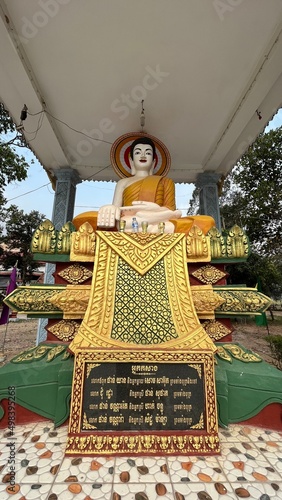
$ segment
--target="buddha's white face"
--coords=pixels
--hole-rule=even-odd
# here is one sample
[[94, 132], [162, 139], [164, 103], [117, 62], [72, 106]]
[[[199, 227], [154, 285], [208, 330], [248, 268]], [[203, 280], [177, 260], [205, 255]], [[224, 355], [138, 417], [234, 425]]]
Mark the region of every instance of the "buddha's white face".
[[154, 166], [153, 150], [151, 146], [147, 144], [138, 144], [134, 147], [133, 154], [133, 160], [134, 166], [137, 171], [143, 170], [147, 170], [149, 172]]

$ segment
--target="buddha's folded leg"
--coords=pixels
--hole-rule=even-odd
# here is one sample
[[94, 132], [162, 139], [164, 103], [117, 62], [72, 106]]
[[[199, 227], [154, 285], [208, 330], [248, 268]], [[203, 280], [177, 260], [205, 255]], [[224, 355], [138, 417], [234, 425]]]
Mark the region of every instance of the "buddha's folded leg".
[[183, 217], [179, 219], [171, 220], [175, 228], [174, 233], [183, 233], [187, 234], [190, 230], [192, 226], [196, 225], [202, 230], [204, 234], [207, 234], [210, 229], [215, 226], [215, 221], [211, 216], [203, 215], [197, 216], [191, 216]]
[[78, 230], [80, 226], [86, 222], [88, 222], [92, 227], [95, 231], [97, 228], [97, 224], [98, 212], [96, 211], [90, 211], [79, 214], [75, 217], [72, 222], [77, 230]]

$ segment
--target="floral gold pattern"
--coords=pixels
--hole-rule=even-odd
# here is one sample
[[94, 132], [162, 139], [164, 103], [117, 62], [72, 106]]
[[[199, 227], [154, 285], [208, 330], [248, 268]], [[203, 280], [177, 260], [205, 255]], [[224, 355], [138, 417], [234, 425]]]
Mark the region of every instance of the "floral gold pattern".
[[69, 342], [73, 339], [78, 331], [80, 325], [81, 324], [73, 320], [62, 320], [48, 328], [48, 330], [60, 340], [62, 341]]
[[74, 225], [70, 222], [66, 222], [62, 227], [60, 231], [57, 232], [57, 245], [56, 249], [58, 254], [68, 254], [70, 253], [71, 245], [71, 235], [75, 230], [75, 229]]
[[200, 419], [198, 423], [190, 427], [193, 429], [204, 429], [204, 420], [203, 413], [201, 413], [201, 415]]
[[223, 279], [226, 275], [227, 274], [219, 270], [215, 267], [209, 264], [198, 269], [192, 273], [192, 277], [193, 276], [203, 283], [208, 284], [213, 284], [217, 283], [220, 279]]
[[64, 312], [64, 319], [83, 319], [89, 300], [90, 288], [92, 287], [89, 285], [80, 286], [78, 285], [68, 285], [65, 289], [59, 293], [55, 294], [49, 298], [50, 303]]
[[232, 332], [232, 330], [228, 329], [225, 325], [220, 322], [216, 320], [208, 320], [210, 321], [206, 321], [202, 324], [204, 328], [210, 337], [214, 341], [218, 341]]
[[90, 270], [83, 266], [79, 264], [72, 264], [57, 274], [63, 279], [71, 284], [80, 284], [92, 277], [93, 273]]
[[144, 275], [174, 247], [176, 243], [183, 239], [184, 235], [180, 234], [169, 234], [155, 235], [139, 233], [133, 234], [109, 232], [99, 232], [99, 235], [106, 243], [110, 247], [124, 260], [134, 269], [140, 274]]
[[[19, 355], [15, 357], [10, 361], [13, 363], [24, 363], [36, 361], [42, 359], [47, 355], [46, 362], [50, 362], [58, 356], [66, 351], [66, 345], [58, 345], [54, 347], [53, 345], [46, 345], [44, 344], [37, 347], [29, 349], [23, 352]], [[67, 359], [66, 357], [62, 357], [62, 359]]]
[[217, 350], [216, 355], [220, 358], [224, 360], [230, 362], [228, 363], [232, 363], [232, 358], [228, 353], [221, 345], [217, 345]]
[[248, 363], [251, 362], [262, 362], [262, 358], [258, 355], [252, 352], [249, 352], [245, 349], [236, 344], [225, 344], [221, 346], [221, 347], [231, 354], [231, 356], [240, 361]]
[[198, 317], [202, 319], [214, 319], [214, 312], [219, 306], [225, 302], [225, 299], [216, 293], [214, 291], [211, 285], [202, 285], [196, 286], [191, 287], [193, 300], [195, 308], [197, 312]]
[[60, 309], [51, 302], [51, 298], [54, 299], [61, 291], [65, 289], [65, 285], [48, 286], [40, 286], [34, 285], [32, 286], [25, 286], [15, 289], [5, 300], [8, 306], [12, 309], [22, 313], [38, 314], [38, 316], [43, 316], [48, 312], [48, 316], [60, 314]]

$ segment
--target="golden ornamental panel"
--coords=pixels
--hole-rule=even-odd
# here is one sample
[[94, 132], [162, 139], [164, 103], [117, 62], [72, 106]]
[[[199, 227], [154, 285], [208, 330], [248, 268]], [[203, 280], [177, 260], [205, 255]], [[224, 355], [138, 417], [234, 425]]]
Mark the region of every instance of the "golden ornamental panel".
[[211, 258], [214, 259], [225, 258], [227, 255], [225, 240], [219, 231], [216, 227], [214, 227], [209, 230], [208, 235], [210, 239], [211, 253]]
[[104, 232], [100, 231], [96, 233], [126, 262], [141, 275], [145, 274], [173, 248], [177, 242], [184, 238], [184, 234], [162, 234], [158, 235], [138, 233], [130, 233], [132, 234], [113, 232]]
[[258, 355], [239, 346], [240, 345], [232, 344], [225, 344], [221, 346], [221, 347], [227, 351], [234, 358], [238, 360], [246, 363], [253, 362], [262, 362], [262, 358]]
[[186, 242], [187, 262], [203, 262], [210, 261], [211, 259], [210, 241], [208, 236], [205, 236], [202, 231], [198, 226], [194, 225], [189, 231], [186, 237]]
[[228, 329], [225, 325], [218, 321], [214, 319], [207, 321], [205, 321], [202, 325], [209, 336], [213, 341], [217, 341], [232, 333], [232, 330]]
[[[131, 249], [129, 260], [126, 252], [124, 260], [114, 248], [113, 241], [123, 242], [126, 248], [130, 241], [134, 240], [133, 248], [142, 247], [142, 234], [135, 239], [123, 233], [106, 233], [98, 231], [97, 236], [95, 262], [90, 299], [86, 313], [78, 334], [70, 345], [70, 349], [74, 352], [81, 347], [95, 346], [106, 347], [115, 346], [123, 349], [128, 345], [135, 346], [112, 338], [111, 336], [114, 314], [116, 284], [119, 260], [122, 259], [134, 269], [138, 262], [141, 250], [136, 253]], [[186, 261], [186, 243], [184, 235], [149, 235], [145, 235], [144, 245], [155, 243], [155, 254], [158, 249], [157, 243], [161, 243], [160, 252], [163, 252], [162, 238], [166, 244], [163, 259], [165, 268], [166, 284], [173, 323], [178, 337], [166, 342], [166, 347], [177, 348], [180, 344], [183, 348], [187, 346], [194, 349], [198, 347], [215, 350], [215, 347], [200, 324], [193, 302]], [[140, 274], [140, 286], [143, 282], [144, 275]], [[135, 255], [135, 265], [131, 265], [133, 261], [132, 255]], [[111, 245], [108, 244], [108, 236], [111, 241]], [[145, 266], [141, 266], [143, 271]]]
[[93, 274], [90, 270], [83, 266], [79, 264], [72, 264], [57, 274], [60, 276], [60, 277], [67, 281], [71, 284], [80, 284], [92, 277]]
[[66, 342], [70, 342], [74, 338], [78, 331], [80, 325], [81, 324], [73, 320], [62, 320], [48, 328], [48, 330], [60, 340]]
[[94, 260], [95, 247], [96, 235], [94, 230], [91, 225], [87, 221], [79, 227], [78, 231], [71, 233], [71, 243], [70, 260], [72, 261], [93, 262]]
[[33, 314], [33, 315], [37, 314], [39, 317], [46, 314], [53, 315], [61, 312], [58, 306], [53, 304], [52, 300], [56, 301], [56, 297], [60, 295], [61, 291], [65, 289], [64, 285], [49, 286], [43, 285], [35, 285], [31, 286], [25, 286], [15, 289], [9, 296], [5, 298], [5, 302], [11, 309], [21, 313]]
[[249, 245], [249, 241], [244, 230], [237, 225], [234, 225], [229, 231], [226, 240], [227, 253], [228, 257], [237, 258], [248, 257], [250, 249]]
[[192, 273], [192, 277], [193, 276], [197, 279], [203, 283], [208, 284], [214, 284], [218, 282], [220, 280], [227, 276], [228, 275], [224, 272], [218, 269], [212, 265], [208, 264], [208, 265], [203, 266]]
[[271, 299], [260, 292], [258, 292], [256, 288], [235, 287], [233, 288], [229, 287], [227, 288], [218, 286], [216, 288], [216, 292], [224, 301], [217, 309], [217, 313], [227, 313], [231, 315], [237, 315], [235, 314], [246, 315], [259, 315], [268, 309], [272, 302]]
[[58, 254], [70, 254], [71, 246], [71, 235], [75, 230], [75, 226], [71, 223], [73, 222], [66, 222], [62, 227], [60, 231], [57, 232], [57, 243], [56, 250]]
[[47, 219], [41, 223], [35, 231], [32, 237], [31, 246], [31, 253], [45, 253], [54, 254], [56, 250], [56, 245], [57, 237], [55, 228], [53, 224], [50, 220]]
[[201, 319], [214, 319], [214, 312], [219, 306], [225, 302], [225, 299], [221, 297], [216, 293], [214, 291], [211, 285], [200, 285], [191, 287], [193, 300], [194, 305], [197, 312], [197, 316]]
[[61, 293], [57, 293], [49, 297], [49, 302], [55, 306], [58, 309], [62, 310], [64, 313], [64, 319], [82, 319], [85, 314], [89, 300], [91, 285], [68, 285]]

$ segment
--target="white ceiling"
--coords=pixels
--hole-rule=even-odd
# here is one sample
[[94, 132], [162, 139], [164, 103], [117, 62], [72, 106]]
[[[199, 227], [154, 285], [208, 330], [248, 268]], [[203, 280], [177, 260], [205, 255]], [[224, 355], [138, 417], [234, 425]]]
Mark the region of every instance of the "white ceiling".
[[[227, 173], [281, 105], [282, 99], [282, 0], [142, 0], [4, 0], [0, 0], [0, 98], [19, 125], [21, 108], [26, 104], [30, 114], [24, 122], [25, 137], [45, 169], [51, 171], [70, 166], [84, 179], [109, 180], [118, 179], [110, 166], [110, 149], [113, 142], [124, 133], [140, 131], [141, 101], [144, 97], [146, 120], [145, 131], [163, 141], [171, 153], [172, 165], [169, 176], [178, 182], [195, 182], [199, 173], [213, 171], [223, 175]], [[71, 128], [104, 141], [98, 142], [76, 132]], [[263, 118], [257, 117], [257, 109]]]

